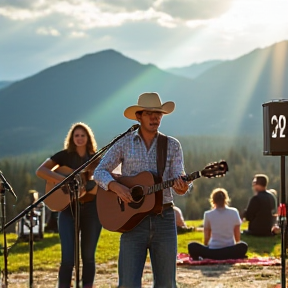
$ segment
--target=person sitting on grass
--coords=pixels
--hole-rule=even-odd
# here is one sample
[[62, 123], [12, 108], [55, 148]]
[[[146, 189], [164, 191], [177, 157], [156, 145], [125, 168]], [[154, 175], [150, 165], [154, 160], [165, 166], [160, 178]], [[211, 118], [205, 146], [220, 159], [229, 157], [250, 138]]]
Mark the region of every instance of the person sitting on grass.
[[176, 206], [173, 206], [175, 217], [177, 230], [177, 234], [183, 234], [188, 232], [192, 232], [194, 229], [194, 227], [188, 227], [185, 222], [184, 219], [182, 212], [180, 208]]
[[268, 177], [264, 174], [256, 174], [252, 182], [252, 187], [255, 194], [250, 200], [247, 208], [242, 215], [242, 217], [249, 221], [248, 230], [243, 231], [244, 234], [263, 237], [264, 236], [273, 236], [273, 233], [271, 233], [271, 230], [275, 224], [276, 220], [275, 214], [277, 211], [275, 197], [271, 193], [267, 191]]
[[191, 257], [195, 260], [202, 258], [218, 260], [233, 259], [239, 259], [244, 258], [248, 248], [248, 245], [244, 242], [240, 242], [240, 229], [241, 221], [238, 210], [236, 208], [228, 207], [230, 200], [227, 191], [221, 187], [213, 190], [210, 196], [212, 210], [204, 212], [204, 245], [196, 242], [192, 242], [188, 244], [188, 250]]

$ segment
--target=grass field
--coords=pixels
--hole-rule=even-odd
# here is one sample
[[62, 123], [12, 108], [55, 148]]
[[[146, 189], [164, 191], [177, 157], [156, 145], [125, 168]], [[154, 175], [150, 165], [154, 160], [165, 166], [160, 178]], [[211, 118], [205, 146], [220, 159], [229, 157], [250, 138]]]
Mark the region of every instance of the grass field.
[[[59, 267], [60, 257], [60, 243], [58, 234], [54, 234], [50, 233], [45, 235], [43, 240], [34, 243], [34, 270], [54, 270]], [[280, 257], [281, 249], [281, 240], [280, 236], [262, 238], [242, 235], [242, 240], [248, 243], [249, 248], [248, 253], [248, 257], [257, 256], [267, 256]], [[7, 234], [8, 246], [13, 245], [9, 252], [8, 263], [8, 268], [9, 272], [14, 272], [29, 271], [29, 244], [26, 242], [18, 242], [14, 245], [17, 239], [17, 234]], [[121, 234], [104, 230], [102, 230], [96, 254], [96, 263], [103, 263], [118, 259], [119, 239]], [[192, 232], [181, 235], [178, 235], [178, 252], [187, 253], [187, 244], [193, 241], [203, 242], [203, 232]], [[202, 224], [202, 220], [197, 221], [186, 221], [187, 225], [197, 227]], [[0, 267], [3, 268], [3, 255], [1, 255], [0, 263]], [[247, 223], [242, 223], [242, 229], [247, 229]], [[1, 242], [3, 242], [3, 238], [1, 234]]]

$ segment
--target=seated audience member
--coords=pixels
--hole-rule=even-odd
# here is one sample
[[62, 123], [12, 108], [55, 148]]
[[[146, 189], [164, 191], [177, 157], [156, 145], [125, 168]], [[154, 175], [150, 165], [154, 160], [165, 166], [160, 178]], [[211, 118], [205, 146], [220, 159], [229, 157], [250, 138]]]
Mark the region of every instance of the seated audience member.
[[245, 234], [257, 236], [272, 236], [271, 230], [274, 225], [276, 221], [275, 212], [276, 207], [275, 198], [271, 193], [266, 190], [268, 182], [268, 177], [263, 174], [256, 174], [252, 182], [252, 186], [255, 194], [250, 200], [247, 208], [243, 213], [242, 217], [249, 221], [248, 230], [243, 231]]
[[213, 190], [210, 196], [212, 210], [204, 212], [204, 245], [194, 242], [188, 244], [188, 250], [191, 257], [195, 260], [201, 258], [220, 260], [231, 259], [237, 259], [244, 258], [248, 248], [247, 244], [244, 242], [240, 242], [240, 230], [241, 220], [237, 209], [228, 206], [230, 200], [227, 191], [221, 188], [218, 188]]
[[182, 212], [180, 208], [176, 206], [173, 206], [174, 211], [175, 215], [175, 219], [177, 228], [177, 234], [182, 234], [193, 231], [194, 230], [193, 227], [188, 227], [185, 222], [184, 219]]

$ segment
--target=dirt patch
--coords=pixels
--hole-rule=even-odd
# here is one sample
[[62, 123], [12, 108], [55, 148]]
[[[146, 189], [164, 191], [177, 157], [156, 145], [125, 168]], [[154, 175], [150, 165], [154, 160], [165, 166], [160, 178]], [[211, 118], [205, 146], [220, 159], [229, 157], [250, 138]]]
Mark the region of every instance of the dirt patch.
[[[198, 288], [274, 288], [279, 281], [281, 276], [281, 266], [275, 266], [263, 267], [259, 266], [227, 265], [215, 265], [211, 266], [177, 266], [177, 282], [179, 288], [187, 288], [189, 287]], [[95, 280], [95, 287], [102, 288], [116, 288], [118, 279], [116, 262], [111, 262], [98, 265]], [[57, 270], [48, 272], [40, 271], [34, 271], [33, 276], [34, 288], [38, 288], [42, 287], [49, 288], [56, 288], [57, 278]], [[8, 287], [13, 288], [24, 288], [28, 287], [29, 275], [28, 273], [14, 273], [9, 275], [9, 283]], [[151, 287], [153, 277], [150, 264], [146, 264], [143, 276], [143, 288]]]

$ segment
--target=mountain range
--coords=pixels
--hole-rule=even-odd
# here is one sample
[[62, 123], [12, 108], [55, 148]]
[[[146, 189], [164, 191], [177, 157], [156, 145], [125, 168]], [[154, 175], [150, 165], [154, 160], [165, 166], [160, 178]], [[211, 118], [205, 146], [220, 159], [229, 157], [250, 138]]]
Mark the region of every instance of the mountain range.
[[183, 76], [188, 78], [195, 79], [206, 71], [219, 64], [225, 62], [222, 60], [209, 60], [211, 61], [207, 61], [199, 63], [194, 63], [188, 66], [182, 67], [177, 67], [166, 69], [166, 71], [179, 76]]
[[14, 82], [12, 81], [0, 81], [0, 89], [2, 89], [8, 86]]
[[287, 98], [288, 86], [287, 76], [288, 58], [288, 41], [284, 41], [262, 49], [257, 49], [234, 60], [226, 61], [213, 65], [194, 79], [190, 79], [186, 76], [178, 76], [150, 64], [145, 65], [133, 60], [114, 50], [107, 50], [88, 55], [50, 67], [36, 74], [11, 84], [0, 90], [1, 112], [2, 125], [0, 136], [0, 156], [13, 155], [47, 149], [54, 149], [58, 150], [62, 147], [64, 138], [72, 123], [81, 121], [90, 125], [94, 132], [99, 146], [105, 145], [115, 136], [129, 128], [134, 123], [123, 116], [124, 109], [128, 106], [136, 104], [138, 95], [147, 91], [158, 91], [163, 101], [172, 100], [176, 102], [176, 111], [162, 119], [161, 131], [170, 135], [178, 136], [185, 135], [221, 135], [230, 137], [234, 135], [252, 135], [256, 137], [262, 137], [262, 103], [278, 98]]

